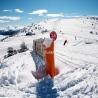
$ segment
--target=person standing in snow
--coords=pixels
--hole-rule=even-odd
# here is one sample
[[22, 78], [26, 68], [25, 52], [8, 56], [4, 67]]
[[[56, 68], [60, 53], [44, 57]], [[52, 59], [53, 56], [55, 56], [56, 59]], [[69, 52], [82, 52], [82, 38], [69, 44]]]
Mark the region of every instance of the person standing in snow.
[[75, 35], [75, 40], [77, 40], [77, 37]]

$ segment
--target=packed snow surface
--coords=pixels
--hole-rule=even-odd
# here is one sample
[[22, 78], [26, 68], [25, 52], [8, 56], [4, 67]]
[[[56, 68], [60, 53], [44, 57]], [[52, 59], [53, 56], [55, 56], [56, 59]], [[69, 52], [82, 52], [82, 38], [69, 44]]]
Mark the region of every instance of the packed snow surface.
[[[10, 37], [4, 38], [7, 36], [4, 36], [0, 35], [0, 98], [98, 98], [98, 18], [90, 17], [79, 17], [81, 18], [67, 19], [49, 19], [41, 22], [35, 25], [33, 24], [26, 27], [20, 32], [16, 35]], [[55, 30], [57, 33], [57, 39], [55, 42], [55, 65], [59, 70], [60, 73], [53, 79], [49, 78], [51, 77], [46, 77], [40, 80], [36, 80], [32, 74], [31, 75], [31, 71], [36, 71], [37, 67], [45, 65], [43, 60], [38, 54], [34, 53], [32, 46], [33, 46], [33, 40], [40, 38], [49, 38], [49, 35], [52, 30]], [[8, 57], [7, 55], [8, 47], [12, 47], [15, 50], [19, 50], [22, 42], [25, 42], [28, 48], [28, 50], [24, 52], [17, 53], [13, 55]], [[26, 33], [30, 32], [32, 31], [34, 35], [26, 36]], [[67, 42], [64, 46], [64, 40], [67, 40]]]

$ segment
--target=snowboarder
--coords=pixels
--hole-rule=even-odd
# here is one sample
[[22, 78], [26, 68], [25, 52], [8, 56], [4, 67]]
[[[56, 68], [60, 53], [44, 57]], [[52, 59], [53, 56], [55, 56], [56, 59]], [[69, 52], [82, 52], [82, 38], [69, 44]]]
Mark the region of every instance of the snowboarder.
[[67, 41], [66, 39], [64, 42], [64, 46], [67, 42]]

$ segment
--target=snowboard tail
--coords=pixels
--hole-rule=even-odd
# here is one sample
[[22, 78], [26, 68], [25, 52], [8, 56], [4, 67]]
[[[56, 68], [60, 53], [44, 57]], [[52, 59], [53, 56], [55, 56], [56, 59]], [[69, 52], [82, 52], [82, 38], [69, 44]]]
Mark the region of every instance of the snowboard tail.
[[49, 70], [51, 71], [43, 70], [43, 72], [38, 71], [34, 72], [34, 71], [31, 72], [32, 74], [35, 78], [36, 79], [38, 80], [48, 76], [48, 74], [51, 78], [55, 78], [53, 77], [59, 74], [59, 71], [56, 67], [55, 71]]

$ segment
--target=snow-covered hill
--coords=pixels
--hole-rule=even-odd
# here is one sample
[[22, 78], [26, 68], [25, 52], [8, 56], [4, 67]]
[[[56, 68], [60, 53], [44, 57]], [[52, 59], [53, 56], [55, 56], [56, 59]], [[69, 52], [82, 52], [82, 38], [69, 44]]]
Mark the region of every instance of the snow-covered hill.
[[28, 25], [28, 26], [23, 28], [20, 32], [19, 35], [28, 35], [26, 36], [30, 35], [33, 35], [42, 33], [47, 32], [47, 29], [44, 28], [44, 26], [37, 24], [31, 23], [33, 24]]
[[12, 36], [10, 35], [15, 35], [20, 32], [21, 28], [22, 29], [24, 28], [20, 26], [11, 27], [13, 26], [7, 26], [9, 27], [1, 28], [0, 29], [0, 35], [4, 35], [7, 36], [5, 35], [10, 36], [8, 35]]
[[[0, 36], [0, 89], [0, 98], [14, 98], [12, 97], [19, 98], [98, 98], [98, 18], [92, 17], [79, 17], [81, 18], [65, 19], [49, 19], [41, 22], [37, 24], [32, 24], [22, 29], [19, 34], [11, 37], [4, 38], [6, 37], [4, 36]], [[38, 81], [32, 76], [31, 71], [36, 71], [36, 67], [44, 64], [43, 60], [39, 56], [34, 53], [32, 48], [33, 42], [34, 39], [43, 38], [49, 38], [49, 35], [52, 30], [55, 30], [57, 33], [57, 39], [55, 42], [55, 64], [59, 69], [60, 73], [53, 79], [49, 78], [41, 79], [43, 80]], [[18, 50], [22, 47], [20, 47], [23, 41], [28, 46], [28, 50], [24, 52], [19, 52]], [[18, 51], [18, 52], [11, 56], [7, 57], [8, 53], [7, 54], [8, 48], [8, 47], [12, 47], [13, 49]], [[27, 36], [25, 35], [29, 32], [33, 34], [34, 35]], [[67, 38], [68, 42], [64, 46], [64, 42]]]
[[95, 33], [97, 32], [98, 34], [97, 30], [98, 32], [98, 18], [96, 17], [97, 18], [91, 17], [77, 17], [79, 18], [75, 18], [63, 19], [48, 19], [50, 20], [40, 22], [40, 26], [41, 25], [48, 29], [48, 30], [52, 30], [61, 31], [61, 32], [71, 34], [69, 33], [74, 34], [79, 34], [77, 33], [81, 34], [78, 32], [84, 33], [88, 33], [86, 34], [90, 33], [91, 30], [94, 34]]

